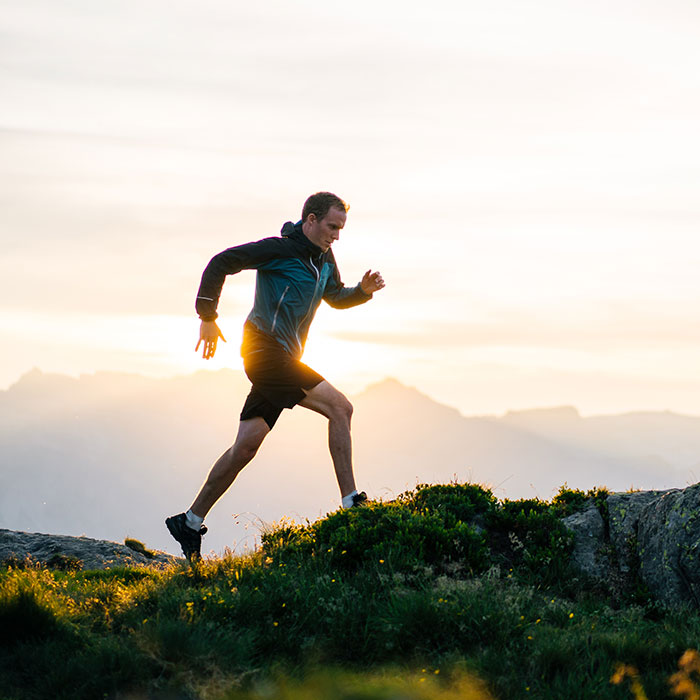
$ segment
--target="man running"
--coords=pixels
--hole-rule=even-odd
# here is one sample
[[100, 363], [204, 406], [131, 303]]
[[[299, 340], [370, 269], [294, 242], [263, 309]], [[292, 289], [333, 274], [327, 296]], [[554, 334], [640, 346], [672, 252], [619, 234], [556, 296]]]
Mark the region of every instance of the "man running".
[[165, 519], [168, 530], [181, 545], [184, 555], [191, 560], [200, 557], [201, 537], [208, 530], [202, 523], [210, 509], [230, 486], [238, 474], [252, 459], [284, 409], [299, 405], [324, 415], [329, 420], [329, 447], [344, 507], [358, 506], [368, 499], [364, 492], [358, 493], [353, 474], [350, 426], [353, 407], [347, 398], [315, 371], [300, 361], [311, 322], [322, 300], [337, 308], [347, 308], [366, 302], [385, 285], [380, 273], [367, 270], [358, 286], [347, 288], [342, 283], [331, 248], [345, 224], [348, 205], [333, 193], [319, 192], [308, 198], [303, 206], [301, 222], [284, 224], [281, 237], [272, 237], [230, 248], [212, 258], [203, 274], [196, 302], [196, 310], [201, 319], [200, 336], [196, 351], [203, 342], [203, 357], [208, 360], [214, 356], [219, 338], [226, 341], [216, 323], [218, 303], [225, 277], [245, 269], [257, 269], [254, 306], [244, 325], [241, 353], [252, 387], [241, 412], [239, 428], [235, 442], [214, 464], [205, 483], [188, 511]]

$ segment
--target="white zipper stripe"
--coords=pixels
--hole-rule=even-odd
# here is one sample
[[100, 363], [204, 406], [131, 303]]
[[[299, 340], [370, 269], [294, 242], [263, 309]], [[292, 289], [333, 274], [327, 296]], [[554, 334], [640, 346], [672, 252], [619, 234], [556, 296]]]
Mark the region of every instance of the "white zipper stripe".
[[317, 282], [321, 281], [320, 280], [320, 272], [313, 262], [311, 255], [309, 259], [310, 261], [310, 263], [314, 269], [316, 273], [317, 278]]
[[313, 306], [313, 302], [320, 283], [320, 272], [313, 262], [311, 255], [309, 259], [311, 265], [316, 273], [317, 280], [311, 302], [308, 309], [297, 330], [297, 340], [301, 345], [301, 340], [299, 336], [299, 330], [303, 325], [306, 321], [311, 311]]
[[287, 285], [280, 298], [276, 308], [271, 329], [271, 332], [274, 332], [279, 311], [283, 300], [291, 285]]

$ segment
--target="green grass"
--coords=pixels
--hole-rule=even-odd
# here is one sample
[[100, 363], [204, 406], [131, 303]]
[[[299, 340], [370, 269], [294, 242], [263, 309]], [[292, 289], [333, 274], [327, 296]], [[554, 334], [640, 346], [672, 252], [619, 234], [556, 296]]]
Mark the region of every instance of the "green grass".
[[[0, 698], [6, 700], [105, 698], [302, 699], [332, 698], [416, 700], [555, 698], [632, 698], [629, 685], [609, 682], [619, 662], [636, 667], [650, 700], [670, 697], [668, 680], [685, 650], [700, 648], [700, 614], [687, 610], [667, 611], [651, 604], [615, 604], [574, 574], [567, 564], [571, 541], [556, 516], [562, 500], [499, 502], [477, 485], [452, 484], [417, 488], [391, 503], [336, 513], [313, 524], [280, 527], [264, 535], [262, 550], [243, 557], [228, 556], [191, 567], [180, 563], [164, 571], [125, 568], [106, 571], [82, 571], [10, 566], [0, 570]], [[566, 508], [586, 505], [588, 498], [568, 497]]]

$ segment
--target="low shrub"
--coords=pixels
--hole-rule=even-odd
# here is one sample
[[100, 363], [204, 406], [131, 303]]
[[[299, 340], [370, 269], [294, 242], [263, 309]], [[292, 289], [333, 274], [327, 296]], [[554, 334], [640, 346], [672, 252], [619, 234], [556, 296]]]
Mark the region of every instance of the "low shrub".
[[587, 491], [583, 491], [578, 489], [570, 489], [566, 483], [559, 488], [559, 490], [552, 500], [551, 507], [558, 517], [562, 518], [584, 509], [591, 501], [599, 510], [605, 507], [606, 500], [610, 493], [606, 487], [596, 487]]
[[569, 562], [570, 554], [573, 547], [573, 536], [563, 524], [550, 505], [538, 499], [526, 499], [515, 501], [506, 501], [487, 515], [487, 522], [492, 548], [492, 562], [512, 570], [532, 583], [540, 582], [549, 586], [562, 574]]
[[426, 566], [475, 574], [494, 566], [504, 570], [515, 570], [529, 582], [549, 585], [565, 577], [574, 540], [559, 518], [563, 503], [579, 502], [579, 496], [563, 495], [556, 506], [537, 499], [499, 502], [489, 490], [478, 485], [453, 483], [445, 485], [421, 485], [388, 503], [372, 503], [365, 507], [338, 511], [314, 523], [303, 526], [286, 524], [262, 536], [263, 552], [278, 562], [322, 560], [337, 570], [352, 570], [371, 562], [389, 562], [396, 571], [412, 571]]
[[418, 485], [415, 489], [400, 495], [397, 502], [416, 512], [431, 512], [438, 513], [444, 522], [450, 524], [457, 522], [469, 522], [479, 516], [493, 511], [497, 504], [497, 500], [491, 491], [477, 484], [463, 483], [453, 483], [445, 485]]
[[323, 558], [332, 566], [343, 570], [354, 569], [371, 562], [390, 562], [395, 570], [411, 570], [417, 567], [440, 566], [456, 561], [472, 572], [484, 571], [488, 564], [488, 551], [484, 535], [468, 523], [457, 519], [451, 514], [436, 510], [410, 508], [400, 502], [390, 503], [373, 503], [361, 508], [342, 510], [312, 524], [300, 527], [288, 526], [262, 535], [262, 548], [266, 554], [282, 561], [304, 560], [310, 557]]

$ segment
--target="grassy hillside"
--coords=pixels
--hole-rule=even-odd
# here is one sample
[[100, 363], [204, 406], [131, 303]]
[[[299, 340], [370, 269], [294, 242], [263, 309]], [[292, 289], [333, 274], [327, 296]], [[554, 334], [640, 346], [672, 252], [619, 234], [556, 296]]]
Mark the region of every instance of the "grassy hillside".
[[[190, 567], [184, 563], [164, 572], [130, 569], [87, 571], [43, 568], [20, 562], [0, 568], [0, 700], [47, 698], [173, 698], [232, 699], [398, 698], [415, 700], [553, 698], [658, 698], [674, 697], [671, 688], [692, 688], [699, 657], [685, 651], [700, 648], [700, 614], [686, 610], [662, 611], [640, 590], [619, 599], [591, 586], [568, 566], [571, 538], [559, 518], [598, 494], [562, 490], [550, 504], [536, 500], [500, 502], [478, 485], [422, 486], [391, 503], [338, 512], [309, 525], [283, 523], [263, 535], [262, 550], [245, 557], [227, 557]], [[685, 670], [677, 673], [681, 656]]]

